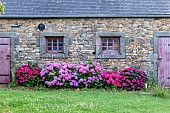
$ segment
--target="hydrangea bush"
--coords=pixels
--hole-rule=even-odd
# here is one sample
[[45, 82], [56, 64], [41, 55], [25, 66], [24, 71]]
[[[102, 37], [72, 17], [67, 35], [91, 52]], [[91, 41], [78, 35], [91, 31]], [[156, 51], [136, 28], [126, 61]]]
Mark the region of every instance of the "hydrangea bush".
[[30, 87], [38, 85], [40, 80], [40, 74], [41, 68], [39, 68], [36, 64], [32, 64], [28, 63], [30, 64], [23, 64], [17, 68], [16, 73], [16, 83], [17, 85], [28, 86]]
[[119, 70], [119, 73], [122, 77], [121, 81], [121, 85], [119, 86], [118, 87], [122, 89], [125, 89], [129, 91], [134, 90], [141, 90], [145, 87], [145, 83], [147, 79], [147, 76], [145, 72], [139, 69], [133, 68], [126, 68], [122, 70]]
[[121, 89], [129, 91], [134, 90], [142, 90], [144, 88], [146, 80], [147, 80], [147, 76], [145, 72], [139, 69], [131, 68], [126, 68], [122, 70], [117, 71], [119, 72], [117, 73], [116, 74], [114, 70], [113, 70], [109, 72], [103, 72], [102, 76], [106, 79], [106, 83], [111, 86], [112, 86], [112, 85], [118, 89]]
[[102, 66], [97, 62], [90, 62], [88, 63], [80, 63], [79, 65], [73, 64], [63, 63], [65, 64], [55, 63], [47, 63], [44, 69], [40, 72], [41, 74], [42, 80], [46, 86], [51, 87], [59, 87], [69, 88], [74, 87], [78, 88], [91, 87], [101, 86], [101, 84], [103, 79], [101, 74], [100, 74], [102, 71]]

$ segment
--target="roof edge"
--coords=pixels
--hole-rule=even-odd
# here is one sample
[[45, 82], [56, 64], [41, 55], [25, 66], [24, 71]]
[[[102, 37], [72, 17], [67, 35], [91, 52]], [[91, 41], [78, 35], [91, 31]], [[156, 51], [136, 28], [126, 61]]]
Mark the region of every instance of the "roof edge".
[[170, 16], [170, 14], [166, 14], [168, 15], [14, 15], [16, 16], [10, 15], [0, 15], [0, 19], [8, 19], [9, 17], [9, 19], [13, 18], [11, 19], [16, 18], [169, 18]]

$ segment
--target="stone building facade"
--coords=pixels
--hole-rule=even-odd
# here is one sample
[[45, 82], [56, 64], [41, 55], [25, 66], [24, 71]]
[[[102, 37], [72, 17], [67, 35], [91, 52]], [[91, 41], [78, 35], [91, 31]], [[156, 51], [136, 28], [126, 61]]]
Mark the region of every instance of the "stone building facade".
[[[32, 1], [24, 0], [20, 1], [12, 0], [4, 0], [6, 3], [6, 10], [4, 15], [0, 15], [0, 40], [7, 41], [5, 38], [10, 38], [10, 55], [6, 55], [6, 60], [10, 61], [10, 69], [23, 63], [27, 63], [29, 61], [38, 63], [42, 67], [47, 62], [60, 62], [75, 63], [91, 61], [99, 61], [105, 69], [111, 69], [115, 66], [122, 68], [135, 65], [146, 71], [148, 75], [152, 75], [163, 84], [166, 82], [170, 87], [170, 76], [169, 78], [170, 71], [167, 71], [166, 67], [170, 66], [168, 60], [169, 51], [164, 55], [168, 58], [162, 62], [165, 67], [161, 67], [160, 62], [162, 58], [159, 56], [162, 54], [162, 45], [168, 48], [170, 39], [170, 15], [169, 11], [170, 1], [166, 0], [157, 1], [153, 0], [135, 0], [131, 1], [127, 0], [95, 0], [91, 1], [87, 0], [55, 0], [50, 1], [44, 0], [36, 0]], [[37, 29], [40, 23], [45, 24], [45, 28], [42, 32]], [[114, 54], [110, 49], [111, 46], [108, 44], [112, 44], [112, 50], [114, 47]], [[0, 64], [0, 75], [1, 75], [3, 68]], [[53, 49], [60, 49], [56, 52], [50, 50]], [[167, 44], [159, 44], [167, 40]], [[1, 46], [6, 45], [6, 43], [0, 43]], [[6, 50], [0, 49], [4, 52]], [[163, 51], [168, 50], [168, 49], [164, 49]], [[112, 41], [112, 43], [108, 41]]]
[[[153, 51], [154, 47], [152, 43], [152, 39], [154, 35], [154, 32], [159, 31], [168, 31], [170, 27], [170, 19], [164, 18], [158, 18], [160, 19], [154, 18], [81, 18], [77, 19], [77, 18], [63, 19], [59, 19], [1, 19], [0, 24], [0, 32], [3, 33], [9, 32], [14, 33], [16, 39], [14, 51], [11, 51], [11, 54], [15, 56], [11, 59], [13, 66], [30, 61], [32, 62], [36, 62], [40, 65], [50, 61], [53, 62], [62, 62], [75, 63], [87, 61], [97, 61], [101, 63], [105, 68], [113, 68], [114, 66], [118, 66], [122, 68], [133, 65], [140, 66], [140, 68], [148, 72], [152, 71], [154, 67], [153, 68], [154, 62]], [[96, 52], [96, 40], [95, 42], [96, 34], [100, 32], [101, 33], [117, 33], [117, 32], [125, 34], [125, 58], [98, 58], [95, 56]], [[41, 50], [40, 47], [40, 43], [39, 39], [43, 33], [67, 33], [69, 38], [68, 47], [68, 55], [66, 58], [62, 58], [44, 57], [40, 55]], [[39, 23], [44, 23], [46, 27], [44, 31], [38, 31], [37, 27]], [[11, 28], [12, 25], [17, 22], [21, 25], [19, 28]]]

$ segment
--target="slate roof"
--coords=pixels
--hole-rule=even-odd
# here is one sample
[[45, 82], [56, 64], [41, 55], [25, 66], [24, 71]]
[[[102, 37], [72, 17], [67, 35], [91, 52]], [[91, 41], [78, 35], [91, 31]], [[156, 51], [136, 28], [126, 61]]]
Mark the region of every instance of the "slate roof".
[[44, 17], [96, 17], [157, 17], [161, 16], [170, 17], [170, 0], [1, 0], [2, 2], [6, 2], [6, 7], [5, 14], [0, 16], [0, 18], [7, 17], [11, 18], [12, 17], [19, 17], [17, 18], [23, 17], [27, 18]]

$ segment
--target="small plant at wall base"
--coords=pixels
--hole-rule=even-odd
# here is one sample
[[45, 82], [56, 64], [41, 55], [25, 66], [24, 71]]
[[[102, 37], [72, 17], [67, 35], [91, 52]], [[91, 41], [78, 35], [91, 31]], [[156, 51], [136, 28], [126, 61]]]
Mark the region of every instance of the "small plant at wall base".
[[29, 64], [23, 64], [17, 68], [16, 73], [16, 84], [18, 85], [31, 87], [38, 86], [41, 84], [40, 73], [41, 69], [36, 65], [38, 64], [27, 63]]
[[156, 86], [156, 88], [155, 86], [151, 92], [151, 95], [155, 97], [166, 98], [167, 95], [168, 97], [168, 89], [163, 88], [165, 87], [160, 86]]
[[10, 83], [8, 83], [8, 87], [16, 87], [17, 86], [16, 81], [16, 71], [18, 68], [18, 66], [13, 66], [12, 71], [12, 77], [11, 75], [12, 79]]
[[153, 72], [149, 71], [148, 74], [147, 86], [147, 90], [153, 90], [153, 88], [157, 87], [157, 83], [154, 77], [154, 76]]

